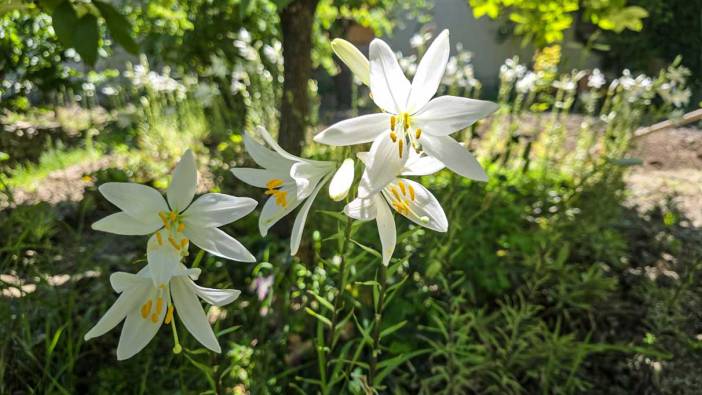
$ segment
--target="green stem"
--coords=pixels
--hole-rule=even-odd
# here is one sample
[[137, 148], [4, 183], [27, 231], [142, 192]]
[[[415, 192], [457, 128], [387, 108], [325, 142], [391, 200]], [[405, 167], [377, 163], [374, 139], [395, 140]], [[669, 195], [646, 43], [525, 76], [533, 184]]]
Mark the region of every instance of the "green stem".
[[340, 252], [341, 260], [339, 268], [339, 284], [340, 284], [338, 292], [334, 301], [334, 308], [332, 313], [331, 328], [328, 335], [327, 344], [329, 344], [329, 352], [331, 353], [336, 342], [335, 338], [336, 334], [336, 327], [339, 315], [339, 312], [342, 307], [341, 304], [342, 297], [346, 287], [347, 278], [346, 267], [347, 260], [346, 255], [350, 242], [350, 237], [352, 226], [352, 222], [351, 218], [347, 216], [346, 221], [344, 236], [342, 247]]
[[378, 355], [380, 354], [380, 333], [383, 309], [384, 309], [386, 285], [387, 266], [381, 263], [381, 266], [379, 276], [379, 291], [378, 302], [375, 307], [375, 312], [372, 339], [373, 343], [372, 345], [371, 358], [369, 366], [369, 378], [368, 383], [371, 387], [375, 386], [374, 382], [377, 372]]

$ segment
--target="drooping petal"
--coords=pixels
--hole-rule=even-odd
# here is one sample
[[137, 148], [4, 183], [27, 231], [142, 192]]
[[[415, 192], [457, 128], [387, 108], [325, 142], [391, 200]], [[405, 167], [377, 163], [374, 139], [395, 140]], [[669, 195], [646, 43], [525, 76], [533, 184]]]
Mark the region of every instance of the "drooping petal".
[[178, 277], [171, 280], [171, 294], [173, 299], [175, 310], [179, 318], [196, 340], [209, 349], [220, 354], [221, 349], [207, 319], [207, 317], [199, 301], [195, 292], [188, 286], [186, 278]]
[[151, 286], [152, 282], [147, 277], [137, 274], [130, 273], [124, 272], [114, 272], [110, 277], [110, 282], [112, 287], [116, 292], [120, 293], [128, 290], [133, 287], [140, 286]]
[[[153, 283], [157, 287], [168, 282], [180, 263], [181, 257], [180, 251], [175, 248], [174, 244], [180, 246], [180, 240], [175, 240], [168, 230], [161, 230], [150, 237], [147, 243], [147, 260]], [[169, 238], [173, 239], [175, 241], [170, 241]]]
[[333, 162], [328, 162], [323, 165], [316, 163], [298, 162], [293, 165], [290, 170], [290, 177], [296, 182], [296, 195], [298, 200], [302, 200], [309, 196], [316, 187], [320, 180], [334, 169]]
[[440, 137], [427, 135], [422, 137], [422, 147], [428, 155], [432, 156], [445, 164], [449, 169], [462, 176], [471, 179], [479, 181], [487, 181], [487, 176], [480, 164], [471, 153], [467, 149], [452, 138], [448, 136]]
[[[140, 309], [138, 307], [131, 310], [128, 314], [122, 329], [117, 350], [117, 356], [118, 360], [124, 360], [130, 358], [143, 349], [153, 338], [160, 328], [166, 314], [167, 308], [162, 308], [160, 312], [151, 312], [155, 315], [153, 321], [149, 315], [145, 319], [141, 315]], [[156, 299], [157, 295], [157, 289], [152, 287], [141, 300], [143, 302], [148, 298], [152, 300]]]
[[377, 211], [374, 198], [370, 198], [366, 199], [357, 198], [347, 204], [344, 208], [344, 213], [348, 216], [355, 219], [363, 221], [367, 221], [375, 219], [377, 215]]
[[358, 197], [365, 198], [374, 193], [379, 191], [400, 174], [409, 156], [407, 144], [400, 145], [390, 137], [391, 132], [389, 130], [377, 137], [371, 146], [369, 153], [370, 160], [364, 173], [364, 187], [359, 187]]
[[244, 136], [244, 143], [246, 150], [258, 165], [266, 169], [274, 169], [278, 171], [285, 169], [289, 171], [289, 169], [294, 162], [281, 156], [281, 155], [265, 147], [257, 141], [245, 131]]
[[308, 214], [312, 204], [323, 185], [330, 179], [327, 176], [323, 181], [319, 182], [315, 189], [312, 192], [302, 206], [295, 219], [291, 233], [291, 255], [296, 255], [300, 244], [302, 235]]
[[407, 111], [413, 113], [423, 108], [436, 93], [444, 74], [450, 53], [449, 34], [449, 30], [443, 30], [434, 40], [423, 56], [417, 68], [416, 74], [413, 79], [407, 105]]
[[387, 112], [397, 114], [403, 111], [406, 106], [411, 86], [404, 74], [391, 48], [383, 41], [379, 39], [374, 39], [370, 45], [370, 86], [374, 102], [382, 109]]
[[411, 176], [421, 176], [433, 174], [443, 169], [445, 166], [442, 162], [431, 156], [417, 154], [414, 150], [410, 150], [409, 154], [409, 158], [401, 174]]
[[420, 184], [408, 179], [400, 178], [391, 186], [394, 187], [394, 194], [384, 191], [385, 197], [391, 202], [399, 196], [402, 200], [410, 208], [407, 210], [398, 210], [394, 204], [393, 207], [402, 215], [421, 226], [440, 232], [446, 232], [448, 228], [448, 221], [442, 207], [438, 201], [430, 191]]
[[284, 158], [294, 162], [305, 162], [322, 166], [328, 162], [304, 159], [291, 154], [284, 150], [265, 128], [259, 126], [256, 128], [257, 132], [264, 140], [269, 146], [273, 148], [275, 152]]
[[215, 228], [204, 228], [196, 226], [186, 226], [184, 233], [191, 241], [200, 248], [212, 254], [220, 257], [242, 262], [256, 262], [255, 258], [240, 242], [219, 229]]
[[168, 207], [161, 193], [155, 189], [148, 186], [134, 183], [109, 182], [101, 185], [98, 189], [105, 198], [120, 209], [132, 217], [139, 220], [150, 223], [154, 218], [160, 221], [158, 214], [161, 211], [168, 211]]
[[492, 102], [452, 96], [442, 96], [432, 100], [417, 113], [412, 118], [416, 126], [426, 133], [435, 136], [445, 136], [470, 126], [478, 120], [486, 117], [498, 109], [498, 105]]
[[283, 186], [280, 190], [286, 193], [286, 203], [283, 207], [278, 203], [276, 197], [273, 196], [267, 200], [262, 209], [259, 218], [259, 230], [262, 236], [266, 236], [269, 229], [282, 218], [294, 210], [302, 202], [296, 198], [296, 188], [293, 186]]
[[344, 146], [367, 143], [374, 140], [380, 134], [389, 128], [391, 115], [386, 113], [371, 114], [364, 115], [341, 121], [336, 123], [314, 136], [314, 141], [320, 143], [335, 146]]
[[196, 191], [197, 185], [197, 168], [194, 155], [190, 149], [188, 149], [175, 167], [173, 174], [167, 193], [167, 198], [171, 209], [179, 213], [186, 209], [192, 201]]
[[331, 41], [332, 50], [361, 82], [366, 85], [370, 85], [370, 64], [368, 59], [351, 43], [345, 40], [338, 38]]
[[350, 158], [346, 158], [334, 175], [329, 185], [329, 195], [332, 200], [337, 201], [343, 200], [348, 194], [354, 180], [355, 162]]
[[152, 233], [164, 225], [157, 215], [146, 216], [143, 221], [131, 216], [124, 212], [119, 212], [108, 216], [92, 224], [91, 228], [94, 230], [123, 235], [144, 235]]
[[101, 336], [112, 329], [128, 315], [132, 310], [136, 310], [139, 306], [146, 298], [152, 286], [150, 281], [147, 281], [146, 285], [142, 284], [133, 284], [120, 295], [116, 301], [101, 318], [96, 325], [87, 332], [84, 337], [86, 341], [93, 338]]
[[264, 169], [244, 168], [233, 168], [231, 171], [235, 177], [249, 185], [260, 188], [266, 188], [266, 184], [272, 179], [277, 178], [286, 173], [272, 171]]
[[192, 281], [186, 281], [188, 287], [202, 299], [209, 304], [220, 307], [230, 304], [238, 298], [241, 292], [240, 290], [230, 289], [218, 289], [202, 287], [196, 284]]
[[376, 195], [372, 198], [375, 200], [375, 204], [377, 211], [376, 221], [382, 248], [382, 263], [387, 266], [391, 260], [396, 244], [396, 230], [393, 215], [387, 204], [380, 195]]
[[257, 201], [253, 199], [245, 197], [239, 197], [218, 193], [208, 193], [197, 198], [184, 214], [184, 220], [186, 227], [191, 225], [202, 227], [218, 227], [236, 221], [252, 212], [257, 205]]

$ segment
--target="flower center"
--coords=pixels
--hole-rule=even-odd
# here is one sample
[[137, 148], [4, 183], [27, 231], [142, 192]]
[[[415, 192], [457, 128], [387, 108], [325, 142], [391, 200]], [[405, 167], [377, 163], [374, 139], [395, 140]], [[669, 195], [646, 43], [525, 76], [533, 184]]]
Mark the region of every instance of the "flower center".
[[284, 208], [287, 207], [287, 191], [282, 190], [280, 189], [284, 184], [283, 180], [275, 178], [277, 179], [272, 179], [267, 182], [266, 185], [267, 190], [265, 192], [266, 195], [270, 195], [275, 197], [275, 201], [277, 205]]
[[159, 322], [159, 319], [164, 307], [166, 307], [166, 315], [163, 323], [168, 324], [172, 321], [174, 308], [166, 302], [167, 306], [164, 305], [164, 298], [165, 292], [169, 292], [165, 285], [161, 285], [155, 298], [148, 298], [141, 307], [140, 312], [141, 316], [144, 320], [148, 320], [155, 324]]
[[405, 141], [408, 139], [413, 149], [418, 153], [420, 148], [419, 141], [423, 131], [419, 128], [412, 129], [412, 118], [410, 114], [406, 112], [403, 112], [398, 115], [392, 115], [390, 119], [390, 138], [392, 142], [398, 144], [398, 154], [401, 159], [403, 155]]
[[429, 218], [426, 216], [420, 216], [412, 207], [416, 200], [416, 194], [414, 189], [411, 184], [406, 184], [402, 180], [398, 180], [396, 184], [390, 184], [385, 188], [386, 196], [391, 205], [396, 211], [405, 216], [418, 218], [423, 223], [429, 222]]
[[163, 245], [164, 242], [167, 241], [173, 248], [185, 255], [187, 255], [187, 248], [189, 241], [187, 237], [183, 237], [182, 234], [185, 230], [186, 226], [181, 215], [178, 214], [174, 211], [166, 212], [162, 210], [159, 214], [164, 226], [164, 228], [169, 235], [165, 241], [159, 230], [155, 234], [159, 245]]

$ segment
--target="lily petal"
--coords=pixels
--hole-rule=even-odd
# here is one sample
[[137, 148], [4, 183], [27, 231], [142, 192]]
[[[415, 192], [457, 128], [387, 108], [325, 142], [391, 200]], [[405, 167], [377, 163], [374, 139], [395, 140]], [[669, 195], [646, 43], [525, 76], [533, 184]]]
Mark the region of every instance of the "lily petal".
[[130, 289], [137, 286], [151, 286], [152, 282], [147, 278], [143, 276], [136, 274], [124, 272], [114, 272], [110, 277], [110, 283], [112, 287], [116, 292], [121, 293]]
[[387, 112], [397, 114], [405, 109], [411, 87], [410, 83], [405, 76], [391, 48], [383, 41], [379, 39], [374, 39], [370, 45], [370, 86], [374, 102], [382, 109]]
[[[404, 195], [404, 201], [410, 206], [410, 211], [399, 212], [404, 216], [419, 225], [439, 232], [446, 232], [448, 228], [448, 221], [441, 205], [431, 192], [419, 183], [408, 179], [398, 178], [396, 181], [396, 185], [401, 182], [404, 183], [402, 191], [408, 191]], [[386, 198], [391, 199], [390, 194], [385, 194]]]
[[296, 184], [296, 195], [298, 200], [302, 200], [309, 196], [318, 184], [322, 177], [330, 173], [334, 169], [333, 162], [329, 162], [321, 166], [317, 163], [298, 162], [293, 165], [290, 170], [290, 177], [292, 177]]
[[267, 169], [289, 169], [294, 162], [281, 156], [281, 155], [265, 147], [257, 141], [245, 131], [244, 136], [244, 141], [245, 149], [258, 165]]
[[283, 207], [282, 207], [276, 203], [276, 198], [272, 197], [267, 200], [262, 209], [259, 218], [259, 230], [262, 236], [266, 236], [269, 229], [282, 218], [291, 212], [301, 204], [301, 201], [297, 199], [295, 185], [291, 186], [283, 186], [280, 190], [286, 193], [287, 199], [287, 204]]
[[196, 226], [185, 227], [184, 233], [192, 242], [200, 248], [214, 255], [233, 260], [243, 262], [256, 262], [255, 258], [240, 242], [219, 229], [215, 228], [204, 228]]
[[310, 208], [321, 188], [329, 179], [328, 175], [321, 183], [320, 181], [302, 206], [295, 219], [291, 233], [291, 249], [290, 254], [295, 255], [297, 254], [300, 244], [303, 231]]
[[344, 208], [344, 213], [348, 216], [355, 219], [363, 221], [367, 221], [375, 219], [377, 215], [377, 209], [375, 205], [375, 199], [371, 198], [365, 199], [357, 198], [347, 204]]
[[332, 125], [318, 134], [314, 136], [314, 141], [320, 143], [335, 146], [345, 146], [366, 143], [374, 140], [380, 134], [389, 128], [391, 115], [387, 113], [372, 114], [364, 115], [338, 122]]
[[202, 287], [196, 284], [192, 281], [189, 281], [185, 281], [189, 288], [208, 304], [220, 307], [230, 304], [238, 298], [242, 291], [233, 289], [218, 289]]
[[444, 163], [449, 169], [462, 176], [471, 179], [479, 181], [487, 181], [487, 176], [480, 164], [471, 153], [467, 149], [452, 138], [448, 136], [440, 137], [427, 135], [422, 137], [422, 148], [430, 155]]
[[[117, 356], [118, 360], [124, 360], [132, 357], [144, 348], [153, 338], [161, 326], [166, 313], [167, 309], [163, 308], [156, 316], [155, 323], [148, 316], [146, 319], [142, 318], [137, 304], [128, 314], [122, 329], [117, 350]], [[144, 301], [148, 298], [154, 300], [157, 296], [157, 289], [152, 287], [146, 292], [146, 296], [141, 298], [140, 302]]]
[[253, 199], [245, 197], [237, 197], [229, 195], [217, 193], [209, 193], [199, 197], [184, 213], [184, 221], [186, 226], [191, 225], [202, 227], [218, 227], [236, 221], [252, 212], [257, 205], [257, 201]]
[[194, 291], [188, 286], [186, 278], [178, 277], [171, 280], [171, 293], [176, 311], [179, 318], [188, 330], [202, 345], [215, 352], [220, 353], [221, 349], [207, 319], [207, 317]]
[[354, 180], [355, 164], [352, 158], [346, 158], [343, 162], [332, 178], [329, 187], [329, 195], [332, 200], [337, 201], [343, 200], [348, 194]]
[[99, 186], [99, 190], [106, 199], [133, 218], [150, 223], [154, 218], [160, 221], [158, 214], [161, 211], [169, 211], [168, 206], [160, 192], [155, 189], [148, 186], [134, 183], [127, 183], [109, 182]]
[[338, 38], [331, 41], [332, 50], [362, 83], [368, 86], [370, 83], [370, 64], [368, 59], [351, 43], [345, 40]]
[[371, 147], [369, 154], [370, 162], [367, 166], [364, 175], [363, 187], [359, 187], [358, 193], [358, 197], [365, 198], [374, 193], [379, 191], [395, 178], [402, 170], [409, 156], [407, 144], [403, 144], [401, 152], [398, 143], [393, 141], [390, 136], [391, 132], [388, 130], [376, 138]]
[[376, 221], [382, 248], [382, 263], [387, 266], [391, 260], [396, 244], [396, 230], [393, 215], [387, 204], [379, 194], [373, 197], [377, 211]]
[[407, 105], [407, 111], [413, 113], [425, 106], [436, 93], [440, 83], [444, 75], [450, 52], [449, 35], [449, 31], [445, 29], [436, 37], [423, 56], [417, 68], [416, 74], [413, 79]]
[[167, 284], [180, 263], [181, 257], [180, 251], [175, 249], [168, 240], [171, 236], [169, 231], [161, 230], [151, 236], [147, 243], [147, 260], [154, 286], [158, 287], [163, 284]]
[[442, 96], [432, 100], [417, 113], [412, 118], [416, 126], [426, 133], [435, 136], [445, 136], [468, 127], [478, 120], [486, 117], [498, 109], [498, 105], [492, 102], [452, 96]]
[[430, 175], [442, 170], [445, 166], [442, 162], [435, 158], [430, 156], [417, 154], [414, 150], [409, 150], [409, 158], [401, 174], [411, 176], [419, 176]]
[[191, 150], [188, 149], [175, 167], [170, 185], [167, 191], [167, 198], [171, 209], [179, 213], [186, 209], [192, 201], [196, 191], [197, 185], [197, 171], [195, 158]]
[[91, 228], [94, 230], [123, 235], [144, 235], [152, 233], [162, 227], [163, 225], [159, 217], [155, 215], [144, 217], [144, 221], [138, 219], [131, 216], [124, 212], [119, 212], [108, 216], [92, 224]]
[[138, 309], [139, 304], [145, 300], [152, 286], [150, 280], [145, 284], [132, 285], [127, 292], [123, 292], [114, 303], [101, 318], [96, 325], [87, 332], [84, 337], [86, 341], [93, 338], [98, 337], [106, 333], [112, 329], [124, 319], [130, 311]]
[[286, 173], [279, 173], [264, 169], [246, 168], [233, 168], [231, 171], [235, 177], [249, 185], [260, 188], [266, 188], [266, 184], [272, 179], [279, 178]]

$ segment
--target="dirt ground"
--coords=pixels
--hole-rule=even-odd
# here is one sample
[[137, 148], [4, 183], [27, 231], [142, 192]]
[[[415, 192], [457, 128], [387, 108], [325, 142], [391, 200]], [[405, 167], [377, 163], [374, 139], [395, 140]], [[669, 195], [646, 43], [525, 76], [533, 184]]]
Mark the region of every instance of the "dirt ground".
[[643, 165], [632, 168], [625, 178], [629, 188], [629, 202], [638, 206], [643, 210], [664, 199], [668, 196], [672, 196], [674, 200], [685, 213], [689, 216], [696, 227], [702, 226], [702, 130], [690, 128], [665, 129], [664, 130], [644, 136], [636, 141], [629, 156], [643, 160]]

